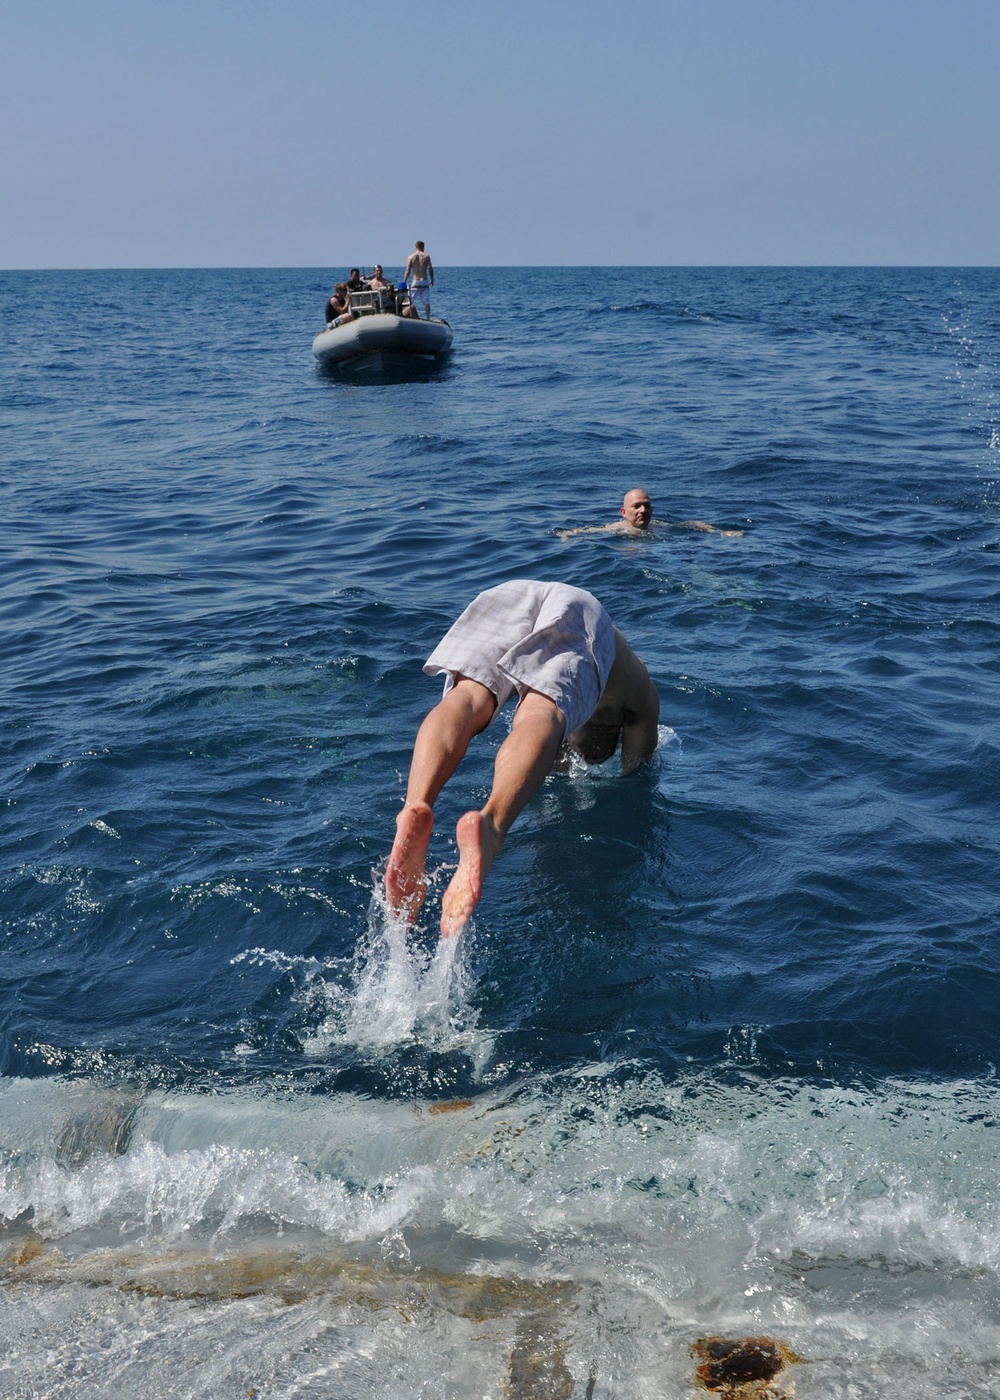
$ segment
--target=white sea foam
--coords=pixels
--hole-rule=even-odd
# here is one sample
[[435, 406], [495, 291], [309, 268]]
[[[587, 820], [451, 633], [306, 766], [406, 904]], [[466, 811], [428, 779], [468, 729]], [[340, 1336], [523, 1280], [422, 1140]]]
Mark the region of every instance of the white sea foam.
[[[375, 1310], [361, 1319], [350, 1298], [375, 1290], [436, 1314], [436, 1346], [457, 1365], [470, 1337], [459, 1294], [472, 1295], [486, 1276], [506, 1280], [496, 1305], [509, 1322], [539, 1284], [554, 1292], [549, 1324], [582, 1394], [591, 1367], [613, 1393], [641, 1396], [678, 1392], [690, 1370], [686, 1344], [702, 1333], [769, 1331], [810, 1360], [813, 1394], [894, 1397], [989, 1394], [982, 1379], [995, 1363], [992, 1326], [1000, 1300], [999, 1086], [972, 1082], [828, 1086], [694, 1073], [677, 1080], [596, 1065], [486, 1093], [464, 1103], [382, 1102], [350, 1096], [154, 1093], [140, 1102], [78, 1083], [9, 1081], [0, 1089], [0, 1112], [8, 1128], [0, 1210], [8, 1222], [7, 1283], [114, 1283], [140, 1268], [144, 1287], [168, 1295], [226, 1296], [239, 1288], [262, 1301], [301, 1295], [310, 1316], [350, 1324], [359, 1356], [396, 1345], [396, 1323]], [[505, 1323], [485, 1349], [514, 1346]], [[423, 1375], [430, 1355], [412, 1335]]]

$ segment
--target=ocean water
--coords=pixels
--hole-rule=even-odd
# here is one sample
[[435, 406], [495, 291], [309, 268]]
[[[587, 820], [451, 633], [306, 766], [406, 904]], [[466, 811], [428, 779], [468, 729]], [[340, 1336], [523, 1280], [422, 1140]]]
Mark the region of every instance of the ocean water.
[[[455, 351], [443, 367], [392, 382], [324, 373], [309, 350], [335, 270], [0, 273], [0, 655], [0, 1396], [11, 1397], [582, 1398], [632, 1400], [693, 1395], [699, 1339], [771, 1337], [791, 1354], [775, 1384], [786, 1395], [881, 1400], [1000, 1396], [1000, 1082], [998, 661], [1000, 649], [1000, 272], [992, 269], [441, 269], [432, 306], [454, 326]], [[420, 664], [478, 589], [516, 576], [564, 580], [595, 591], [647, 664], [661, 693], [661, 748], [647, 769], [625, 780], [609, 765], [551, 777], [515, 826], [463, 938], [439, 947], [435, 927], [458, 815], [483, 801], [505, 718], [477, 740], [438, 804], [428, 902], [411, 937], [386, 919], [377, 896], [417, 724], [440, 692]], [[642, 538], [555, 531], [614, 519], [624, 490], [642, 485], [663, 521], [698, 519], [745, 531], [739, 538], [660, 526]]]

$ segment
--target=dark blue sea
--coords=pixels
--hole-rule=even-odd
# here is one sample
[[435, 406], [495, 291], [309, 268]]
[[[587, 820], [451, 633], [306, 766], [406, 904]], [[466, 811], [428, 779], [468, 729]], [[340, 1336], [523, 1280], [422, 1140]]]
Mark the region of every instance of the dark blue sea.
[[[786, 1349], [773, 1393], [849, 1400], [983, 1400], [1000, 1395], [1000, 724], [1000, 271], [939, 269], [439, 269], [432, 305], [454, 328], [454, 352], [442, 366], [390, 380], [323, 371], [310, 352], [337, 269], [0, 273], [0, 756], [0, 1396], [37, 1398], [642, 1400], [693, 1395], [698, 1342], [768, 1337]], [[436, 927], [459, 814], [483, 802], [509, 713], [477, 740], [438, 804], [428, 902], [409, 939], [377, 900], [416, 727], [441, 690], [420, 668], [438, 637], [478, 590], [514, 576], [565, 581], [594, 591], [650, 669], [662, 698], [659, 754], [629, 779], [607, 766], [551, 776], [515, 825], [467, 932], [439, 947]], [[657, 525], [644, 537], [556, 532], [614, 520], [625, 489], [648, 488], [659, 521], [706, 520], [741, 537]]]

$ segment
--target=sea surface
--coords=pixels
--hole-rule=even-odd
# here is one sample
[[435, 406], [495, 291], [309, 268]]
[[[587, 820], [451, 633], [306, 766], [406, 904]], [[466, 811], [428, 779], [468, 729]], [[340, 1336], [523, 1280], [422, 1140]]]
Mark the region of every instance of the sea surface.
[[[768, 1337], [784, 1348], [775, 1393], [849, 1400], [983, 1400], [1000, 1395], [1000, 269], [439, 269], [432, 308], [454, 326], [455, 350], [443, 367], [390, 381], [323, 372], [310, 351], [337, 268], [0, 273], [0, 1337], [0, 1397], [219, 1400], [686, 1397], [695, 1394], [698, 1341]], [[387, 919], [378, 897], [416, 727], [441, 690], [420, 668], [438, 637], [477, 591], [512, 576], [566, 581], [594, 591], [652, 671], [662, 702], [659, 754], [629, 779], [607, 766], [552, 776], [516, 823], [467, 932], [440, 946], [436, 929], [458, 815], [483, 802], [510, 711], [476, 741], [438, 803], [427, 905], [411, 936]], [[708, 521], [742, 536], [657, 525], [644, 537], [556, 532], [615, 520], [623, 491], [647, 487], [660, 522]]]

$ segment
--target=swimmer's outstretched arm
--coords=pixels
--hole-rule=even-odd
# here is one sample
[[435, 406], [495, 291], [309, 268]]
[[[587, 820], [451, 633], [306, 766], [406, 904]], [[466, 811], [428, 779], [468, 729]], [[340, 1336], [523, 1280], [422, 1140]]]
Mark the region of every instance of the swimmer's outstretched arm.
[[655, 521], [651, 524], [665, 526], [672, 528], [679, 528], [696, 530], [701, 532], [718, 533], [722, 536], [729, 537], [738, 537], [745, 533], [741, 530], [735, 530], [721, 529], [707, 522], [695, 520], [673, 522]]
[[595, 533], [624, 532], [625, 527], [623, 522], [619, 521], [599, 526], [586, 526], [554, 531], [559, 539], [566, 539], [572, 536]]
[[[624, 521], [618, 521], [600, 526], [586, 526], [569, 529], [561, 529], [554, 532], [559, 539], [565, 540], [571, 537], [588, 534], [611, 533], [621, 533], [633, 537], [646, 534], [648, 530], [631, 527]], [[707, 522], [697, 520], [673, 521], [658, 520], [651, 520], [648, 528], [658, 527], [664, 529], [687, 529], [707, 533], [717, 533], [724, 537], [741, 537], [744, 531], [736, 529], [721, 529]]]

